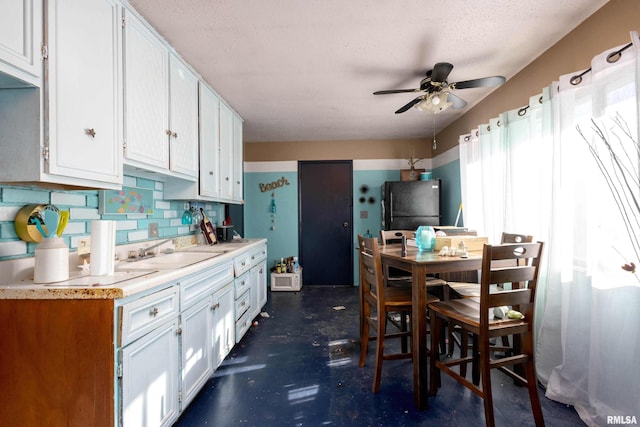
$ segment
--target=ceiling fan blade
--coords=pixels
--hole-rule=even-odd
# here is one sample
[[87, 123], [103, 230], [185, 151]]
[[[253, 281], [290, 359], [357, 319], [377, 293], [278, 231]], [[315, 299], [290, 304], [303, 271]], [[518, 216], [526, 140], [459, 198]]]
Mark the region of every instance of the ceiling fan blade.
[[418, 92], [421, 90], [419, 89], [398, 89], [396, 90], [387, 90], [377, 91], [372, 94], [377, 95], [390, 94], [401, 93], [405, 93]]
[[395, 114], [399, 114], [405, 112], [422, 100], [422, 97], [417, 97], [411, 101], [396, 111], [395, 110]]
[[452, 64], [444, 62], [440, 62], [435, 64], [434, 68], [431, 75], [431, 82], [445, 82], [453, 68]]
[[492, 76], [488, 77], [470, 80], [465, 81], [457, 82], [453, 84], [456, 89], [462, 89], [480, 87], [488, 87], [499, 86], [503, 84], [506, 80], [506, 78], [502, 76]]
[[451, 93], [448, 93], [447, 101], [452, 103], [452, 108], [455, 109], [460, 109], [464, 108], [467, 104], [467, 102], [463, 99]]

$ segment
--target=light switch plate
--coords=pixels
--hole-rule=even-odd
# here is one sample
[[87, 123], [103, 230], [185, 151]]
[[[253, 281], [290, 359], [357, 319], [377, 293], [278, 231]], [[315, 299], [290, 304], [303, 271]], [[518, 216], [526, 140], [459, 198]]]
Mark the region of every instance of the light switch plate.
[[158, 237], [158, 223], [149, 223], [148, 228], [148, 233], [149, 237]]

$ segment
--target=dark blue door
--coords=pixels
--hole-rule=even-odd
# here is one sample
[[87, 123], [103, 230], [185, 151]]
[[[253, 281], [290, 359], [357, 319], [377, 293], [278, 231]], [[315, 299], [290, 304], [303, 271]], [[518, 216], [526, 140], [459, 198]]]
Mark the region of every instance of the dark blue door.
[[353, 197], [352, 182], [352, 161], [299, 161], [299, 242], [300, 262], [303, 268], [303, 285], [353, 285], [353, 263], [352, 204]]

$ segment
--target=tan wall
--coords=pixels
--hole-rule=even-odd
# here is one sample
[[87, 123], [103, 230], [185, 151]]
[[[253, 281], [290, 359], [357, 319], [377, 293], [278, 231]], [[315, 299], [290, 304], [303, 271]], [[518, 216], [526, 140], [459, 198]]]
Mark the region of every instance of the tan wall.
[[[473, 108], [437, 135], [439, 153], [456, 146], [459, 135], [464, 134], [502, 112], [526, 105], [530, 96], [540, 93], [543, 87], [547, 86], [561, 75], [589, 67], [592, 57], [612, 47], [630, 42], [629, 31], [640, 31], [640, 0], [611, 0], [560, 41]], [[310, 160], [377, 159], [399, 159], [411, 157], [431, 157], [429, 138], [417, 140], [336, 141], [245, 143], [245, 161]]]
[[364, 159], [392, 159], [425, 158], [429, 158], [428, 148], [429, 144], [427, 139], [407, 139], [403, 140], [366, 140], [344, 141], [314, 141], [292, 142], [271, 142], [245, 143], [245, 161], [275, 161], [298, 160], [341, 160]]

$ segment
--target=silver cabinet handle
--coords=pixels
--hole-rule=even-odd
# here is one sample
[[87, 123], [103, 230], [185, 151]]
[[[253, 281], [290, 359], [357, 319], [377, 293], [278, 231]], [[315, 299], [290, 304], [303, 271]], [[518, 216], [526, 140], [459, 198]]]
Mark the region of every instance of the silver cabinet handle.
[[150, 310], [149, 315], [153, 317], [156, 317], [158, 315], [159, 311], [157, 307], [154, 307], [154, 308]]
[[95, 129], [91, 128], [87, 128], [86, 130], [85, 128], [85, 133], [93, 138], [95, 137], [96, 133]]

